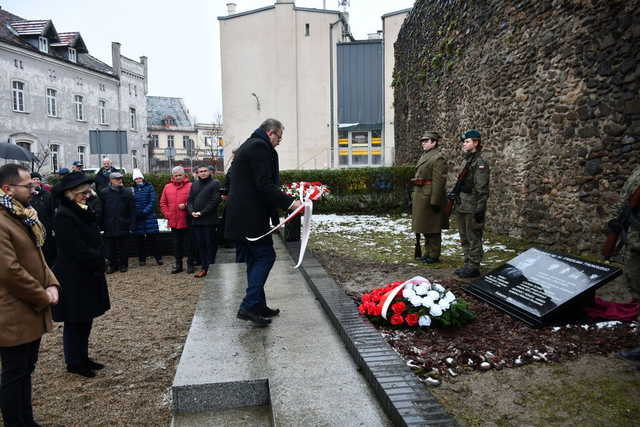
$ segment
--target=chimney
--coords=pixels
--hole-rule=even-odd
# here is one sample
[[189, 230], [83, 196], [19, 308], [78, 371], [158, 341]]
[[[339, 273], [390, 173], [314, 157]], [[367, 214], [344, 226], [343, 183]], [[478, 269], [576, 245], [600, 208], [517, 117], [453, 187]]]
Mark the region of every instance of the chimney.
[[114, 75], [118, 77], [119, 79], [121, 72], [121, 57], [120, 50], [121, 44], [117, 42], [112, 42], [112, 66]]
[[146, 95], [148, 92], [148, 59], [145, 55], [140, 57], [140, 62], [143, 66], [144, 84], [144, 94]]
[[236, 13], [236, 8], [237, 4], [232, 2], [226, 4], [228, 11], [228, 15], [231, 15]]

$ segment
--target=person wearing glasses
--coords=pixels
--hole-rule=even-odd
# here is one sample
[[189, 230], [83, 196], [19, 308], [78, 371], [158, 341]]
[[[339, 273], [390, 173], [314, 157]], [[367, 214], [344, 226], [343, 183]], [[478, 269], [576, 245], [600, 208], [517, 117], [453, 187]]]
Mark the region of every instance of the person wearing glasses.
[[440, 262], [441, 246], [441, 230], [448, 227], [448, 219], [445, 213], [445, 209], [447, 201], [446, 190], [447, 165], [439, 147], [440, 135], [433, 131], [426, 131], [419, 140], [423, 152], [417, 163], [415, 175], [410, 181], [413, 186], [412, 199], [412, 229], [414, 233], [424, 234], [425, 242], [424, 256], [421, 260], [428, 265]]
[[191, 218], [192, 235], [197, 246], [201, 264], [201, 270], [194, 276], [200, 278], [206, 276], [208, 272], [209, 265], [215, 262], [215, 258], [217, 251], [217, 243], [214, 232], [217, 221], [217, 209], [220, 202], [220, 184], [218, 180], [211, 177], [211, 172], [207, 166], [199, 166], [196, 171], [198, 179], [194, 181], [190, 189], [187, 207], [188, 212]]
[[45, 240], [45, 232], [38, 219], [35, 209], [30, 207], [30, 201], [36, 189], [27, 169], [17, 164], [8, 164], [0, 167], [0, 357], [1, 363], [0, 386], [0, 408], [4, 424], [8, 426], [35, 426], [32, 405], [32, 374], [36, 365], [42, 336], [53, 329], [51, 306], [57, 304], [59, 297], [59, 283], [45, 262], [41, 250]]
[[471, 278], [480, 276], [480, 266], [483, 256], [482, 238], [486, 217], [487, 202], [489, 195], [489, 188], [490, 174], [489, 165], [482, 157], [481, 152], [482, 148], [480, 131], [475, 130], [469, 130], [462, 136], [462, 148], [465, 161], [468, 168], [468, 173], [462, 183], [461, 190], [456, 201], [455, 210], [464, 257], [464, 266], [455, 270], [455, 274], [462, 278]]
[[266, 119], [236, 151], [232, 166], [233, 172], [230, 176], [232, 190], [229, 194], [225, 227], [225, 237], [233, 240], [242, 247], [246, 258], [247, 272], [247, 286], [246, 293], [237, 314], [238, 319], [248, 320], [261, 327], [268, 326], [271, 322], [271, 317], [278, 315], [280, 311], [267, 306], [264, 288], [265, 283], [276, 258], [271, 234], [253, 242], [248, 241], [245, 237], [258, 237], [270, 230], [269, 223], [272, 212], [278, 209], [295, 209], [301, 205], [301, 201], [292, 198], [280, 190], [278, 156], [275, 148], [281, 143], [284, 128], [281, 122], [275, 119]]

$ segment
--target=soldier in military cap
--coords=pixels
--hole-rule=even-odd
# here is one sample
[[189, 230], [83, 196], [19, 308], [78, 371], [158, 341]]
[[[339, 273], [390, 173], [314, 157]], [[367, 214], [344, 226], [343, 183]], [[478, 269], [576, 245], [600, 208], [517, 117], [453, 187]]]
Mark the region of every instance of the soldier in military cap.
[[437, 132], [427, 130], [420, 139], [423, 153], [418, 161], [415, 174], [411, 182], [413, 186], [412, 197], [412, 229], [414, 233], [422, 233], [425, 238], [425, 256], [421, 259], [424, 263], [431, 264], [440, 262], [441, 246], [441, 230], [448, 227], [448, 219], [444, 212], [447, 201], [446, 194], [446, 186], [447, 166], [438, 144], [441, 138]]
[[478, 130], [469, 130], [463, 136], [462, 147], [468, 171], [462, 183], [461, 190], [456, 200], [455, 210], [461, 242], [464, 253], [464, 267], [455, 270], [455, 274], [463, 278], [479, 277], [480, 273], [480, 264], [483, 256], [482, 239], [486, 216], [486, 209], [489, 192], [490, 173], [488, 164], [481, 156], [481, 136]]

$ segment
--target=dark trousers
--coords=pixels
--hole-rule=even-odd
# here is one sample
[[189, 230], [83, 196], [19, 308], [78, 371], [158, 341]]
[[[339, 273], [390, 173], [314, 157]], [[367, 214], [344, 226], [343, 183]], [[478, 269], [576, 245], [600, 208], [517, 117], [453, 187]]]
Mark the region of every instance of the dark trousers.
[[18, 426], [35, 426], [32, 407], [32, 382], [31, 377], [37, 361], [40, 343], [40, 338], [32, 342], [12, 347], [0, 347], [0, 357], [2, 364], [2, 370], [0, 378], [0, 407], [5, 426], [9, 427]]
[[198, 253], [201, 264], [203, 270], [208, 270], [210, 264], [215, 263], [215, 257], [217, 253], [217, 242], [215, 232], [215, 226], [194, 226], [192, 229], [192, 233], [194, 240], [194, 242], [198, 249]]
[[180, 229], [172, 228], [171, 231], [173, 237], [174, 243], [174, 251], [175, 257], [177, 262], [181, 262], [183, 257], [187, 255], [187, 260], [188, 264], [193, 264], [192, 248], [191, 239], [191, 232], [189, 228]]
[[129, 237], [125, 236], [119, 236], [117, 237], [104, 237], [105, 249], [107, 258], [111, 267], [116, 269], [120, 267], [128, 267], [127, 241]]
[[260, 313], [266, 306], [266, 299], [264, 291], [264, 286], [270, 271], [275, 261], [276, 256], [271, 235], [255, 242], [250, 242], [245, 239], [237, 241], [236, 244], [243, 247], [242, 251], [244, 252], [246, 258], [247, 274], [247, 287], [246, 294], [241, 304], [240, 308], [257, 313]]
[[63, 335], [64, 357], [67, 365], [80, 365], [84, 363], [88, 360], [88, 348], [89, 338], [92, 327], [92, 320], [85, 322], [64, 322]]
[[138, 235], [135, 236], [137, 248], [138, 257], [140, 261], [145, 261], [148, 255], [152, 255], [157, 260], [161, 258], [160, 247], [157, 243], [157, 233], [150, 233], [152, 234]]

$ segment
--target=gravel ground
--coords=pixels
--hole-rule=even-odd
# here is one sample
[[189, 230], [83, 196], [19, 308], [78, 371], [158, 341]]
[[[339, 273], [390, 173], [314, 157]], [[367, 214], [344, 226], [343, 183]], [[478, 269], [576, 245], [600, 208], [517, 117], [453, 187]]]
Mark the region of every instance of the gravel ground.
[[87, 426], [92, 425], [169, 425], [171, 418], [169, 403], [169, 391], [193, 315], [203, 281], [185, 273], [170, 275], [169, 257], [165, 257], [165, 266], [156, 266], [154, 261], [143, 267], [138, 267], [136, 259], [131, 259], [128, 273], [116, 273], [107, 276], [112, 309], [94, 321], [89, 350], [92, 359], [108, 365], [95, 378], [89, 379], [66, 372], [62, 351], [62, 325], [57, 323], [55, 330], [43, 338], [38, 364], [33, 376], [34, 384], [33, 400], [35, 420], [43, 425]]

